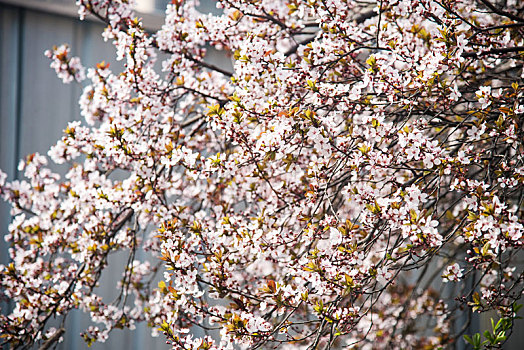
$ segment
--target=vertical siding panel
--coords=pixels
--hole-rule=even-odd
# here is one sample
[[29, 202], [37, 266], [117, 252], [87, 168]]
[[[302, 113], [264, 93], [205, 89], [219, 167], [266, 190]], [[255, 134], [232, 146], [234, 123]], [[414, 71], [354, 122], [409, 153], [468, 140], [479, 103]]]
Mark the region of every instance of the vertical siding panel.
[[[16, 176], [17, 133], [18, 128], [16, 115], [18, 106], [19, 80], [19, 53], [19, 40], [21, 24], [21, 11], [15, 8], [9, 7], [4, 5], [0, 5], [0, 169], [7, 174], [9, 180], [13, 180]], [[5, 264], [9, 262], [8, 251], [8, 245], [2, 237], [8, 232], [8, 226], [11, 219], [10, 212], [10, 206], [0, 199], [0, 264]], [[0, 311], [4, 312], [11, 309], [8, 302], [0, 301]]]
[[27, 11], [22, 39], [23, 50], [22, 65], [22, 106], [20, 118], [21, 131], [19, 143], [22, 156], [35, 152], [46, 154], [48, 149], [62, 136], [62, 132], [71, 118], [71, 107], [70, 102], [73, 97], [71, 86], [65, 85], [57, 78], [55, 73], [49, 66], [50, 60], [43, 55], [44, 51], [62, 43], [70, 43], [73, 38], [73, 21], [64, 18], [31, 11]]
[[[66, 18], [28, 10], [24, 10], [25, 14], [24, 20], [23, 33], [20, 38], [20, 43], [23, 54], [21, 55], [20, 62], [22, 68], [20, 101], [21, 107], [18, 119], [20, 130], [18, 145], [21, 157], [37, 152], [46, 156], [48, 150], [62, 135], [62, 131], [67, 125], [72, 116], [71, 101], [74, 97], [74, 91], [71, 85], [64, 85], [49, 66], [50, 60], [44, 56], [44, 51], [54, 46], [72, 42], [73, 36], [73, 22]], [[64, 173], [65, 166], [59, 167], [50, 164], [51, 169]], [[70, 349], [74, 348], [75, 343], [71, 343]], [[67, 335], [72, 332], [68, 329]], [[80, 340], [77, 336], [76, 343]]]
[[[78, 101], [83, 86], [73, 83], [65, 86], [49, 66], [50, 62], [43, 52], [55, 45], [69, 44], [73, 55], [79, 55], [86, 67], [91, 67], [103, 60], [111, 64], [111, 68], [115, 73], [122, 69], [123, 63], [114, 60], [115, 50], [111, 43], [104, 42], [100, 35], [104, 27], [100, 23], [82, 22], [75, 19], [12, 7], [0, 4], [0, 61], [0, 169], [8, 173], [11, 180], [17, 177], [16, 169], [19, 159], [31, 153], [38, 152], [45, 155], [50, 147], [62, 136], [62, 131], [66, 126], [68, 121], [81, 119]], [[123, 330], [115, 330], [106, 343], [96, 343], [90, 348], [85, 343], [78, 335], [91, 324], [89, 316], [76, 309], [67, 318], [64, 340], [57, 349], [90, 349], [98, 350], [113, 349], [167, 349], [163, 337], [153, 338], [147, 325], [140, 323], [135, 331]], [[118, 295], [114, 284], [121, 278], [127, 255], [121, 253], [110, 256], [110, 268], [105, 271], [96, 292], [104, 297], [104, 301], [110, 302]], [[0, 228], [2, 235], [6, 233], [10, 218], [8, 205], [0, 200]], [[0, 238], [0, 263], [8, 262], [7, 247], [4, 240]], [[66, 167], [50, 166], [63, 174]], [[7, 309], [2, 304], [2, 311]]]
[[[14, 179], [16, 175], [16, 171], [17, 161], [16, 157], [17, 149], [17, 124], [16, 120], [18, 91], [19, 75], [19, 41], [20, 19], [21, 15], [18, 9], [0, 5], [0, 115], [0, 169], [8, 175], [8, 179]], [[0, 232], [3, 234], [7, 233], [7, 229], [10, 219], [9, 206], [6, 202], [0, 201]], [[0, 263], [5, 263], [8, 261], [7, 250], [7, 245], [4, 239], [0, 239]]]

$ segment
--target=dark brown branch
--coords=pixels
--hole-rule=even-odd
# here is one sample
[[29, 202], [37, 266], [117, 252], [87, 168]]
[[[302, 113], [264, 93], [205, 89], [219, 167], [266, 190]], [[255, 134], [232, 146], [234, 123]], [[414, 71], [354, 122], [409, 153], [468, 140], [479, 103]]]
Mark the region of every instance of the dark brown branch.
[[488, 0], [480, 0], [481, 4], [482, 3], [492, 11], [497, 14], [511, 19], [520, 22], [524, 22], [524, 18], [522, 18], [511, 13], [503, 10], [496, 7]]
[[473, 58], [494, 54], [500, 54], [516, 52], [524, 51], [524, 46], [518, 46], [516, 47], [496, 48], [483, 52], [477, 53], [479, 52], [472, 52], [464, 53], [462, 56], [466, 58]]
[[488, 31], [500, 29], [503, 29], [516, 28], [524, 26], [524, 22], [521, 23], [517, 22], [518, 23], [514, 23], [499, 25], [488, 27], [482, 28], [478, 28], [478, 30], [483, 32]]
[[233, 76], [233, 74], [221, 68], [203, 61], [198, 60], [191, 56], [192, 55], [185, 54], [184, 57], [202, 67], [207, 68], [220, 73], [226, 76], [231, 77]]
[[57, 342], [58, 342], [63, 333], [65, 333], [65, 329], [64, 328], [60, 328], [56, 330], [55, 333], [40, 346], [39, 350], [47, 350]]

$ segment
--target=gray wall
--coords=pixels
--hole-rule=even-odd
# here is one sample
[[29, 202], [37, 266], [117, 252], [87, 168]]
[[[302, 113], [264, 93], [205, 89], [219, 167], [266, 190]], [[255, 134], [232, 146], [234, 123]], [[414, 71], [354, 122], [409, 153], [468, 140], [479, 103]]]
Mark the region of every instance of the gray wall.
[[[117, 70], [120, 64], [114, 61], [114, 50], [111, 44], [103, 42], [100, 34], [104, 28], [101, 24], [90, 21], [81, 22], [72, 17], [44, 12], [0, 3], [0, 169], [7, 173], [10, 180], [18, 178], [16, 169], [19, 160], [28, 154], [36, 152], [43, 154], [62, 136], [62, 131], [69, 121], [80, 119], [78, 101], [82, 88], [79, 84], [64, 85], [49, 66], [50, 60], [44, 56], [44, 51], [55, 45], [66, 43], [70, 45], [73, 55], [79, 56], [86, 67], [90, 67], [103, 60], [110, 62], [113, 69]], [[95, 343], [90, 349], [167, 349], [163, 337], [151, 338], [149, 329], [142, 324], [134, 332], [115, 330], [108, 341], [103, 344]], [[88, 349], [78, 334], [90, 324], [81, 311], [75, 311], [68, 318], [67, 330], [63, 342], [57, 349]], [[109, 297], [115, 293], [114, 281], [121, 278], [122, 271], [111, 270], [103, 275], [100, 289], [103, 296]], [[0, 200], [0, 237], [6, 232], [10, 218], [8, 205]], [[8, 261], [6, 244], [2, 237], [0, 241], [0, 264]], [[115, 255], [110, 259], [123, 267], [126, 257]], [[6, 305], [2, 305], [2, 310], [6, 310]]]

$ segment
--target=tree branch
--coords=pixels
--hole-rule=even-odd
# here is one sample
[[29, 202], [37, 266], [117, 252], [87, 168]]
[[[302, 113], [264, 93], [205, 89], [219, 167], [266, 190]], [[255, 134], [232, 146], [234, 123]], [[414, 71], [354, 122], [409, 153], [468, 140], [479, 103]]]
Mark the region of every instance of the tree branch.
[[498, 48], [492, 49], [488, 51], [482, 52], [474, 52], [464, 53], [462, 56], [466, 58], [477, 58], [477, 57], [489, 55], [494, 54], [500, 54], [516, 52], [524, 51], [524, 46], [518, 46], [516, 47]]
[[188, 54], [185, 54], [184, 57], [202, 67], [210, 69], [218, 72], [226, 76], [231, 77], [233, 76], [233, 73], [227, 71], [221, 68], [203, 61], [198, 60]]
[[483, 4], [495, 13], [502, 16], [506, 17], [519, 22], [524, 22], [524, 18], [522, 18], [513, 14], [503, 10], [496, 7], [488, 0], [480, 0]]

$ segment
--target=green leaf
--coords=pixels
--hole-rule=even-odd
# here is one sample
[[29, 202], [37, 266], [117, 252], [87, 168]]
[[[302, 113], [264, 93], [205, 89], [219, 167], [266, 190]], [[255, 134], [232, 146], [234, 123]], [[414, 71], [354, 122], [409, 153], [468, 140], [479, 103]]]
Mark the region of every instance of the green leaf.
[[524, 304], [519, 304], [513, 303], [513, 310], [515, 313], [519, 311], [524, 305]]
[[491, 344], [494, 344], [494, 340], [495, 340], [494, 336], [487, 330], [483, 333], [486, 339], [488, 339]]
[[311, 80], [307, 80], [307, 84], [310, 89], [315, 92], [319, 91], [318, 90], [317, 85], [316, 87], [316, 82]]
[[492, 325], [493, 329], [493, 333], [495, 333], [500, 327], [503, 323], [504, 322], [504, 318], [503, 318], [499, 319], [499, 320], [495, 326], [493, 326], [493, 320], [491, 320]]
[[507, 338], [504, 333], [504, 331], [502, 335], [498, 334], [495, 340], [495, 344], [497, 344], [503, 342]]
[[482, 248], [481, 252], [482, 254], [482, 256], [484, 256], [488, 254], [488, 251], [490, 247], [490, 243], [488, 242], [486, 242]]
[[480, 348], [481, 342], [481, 337], [480, 333], [476, 333], [475, 335], [474, 333], [473, 339], [474, 343], [473, 344], [475, 348], [476, 349]]

